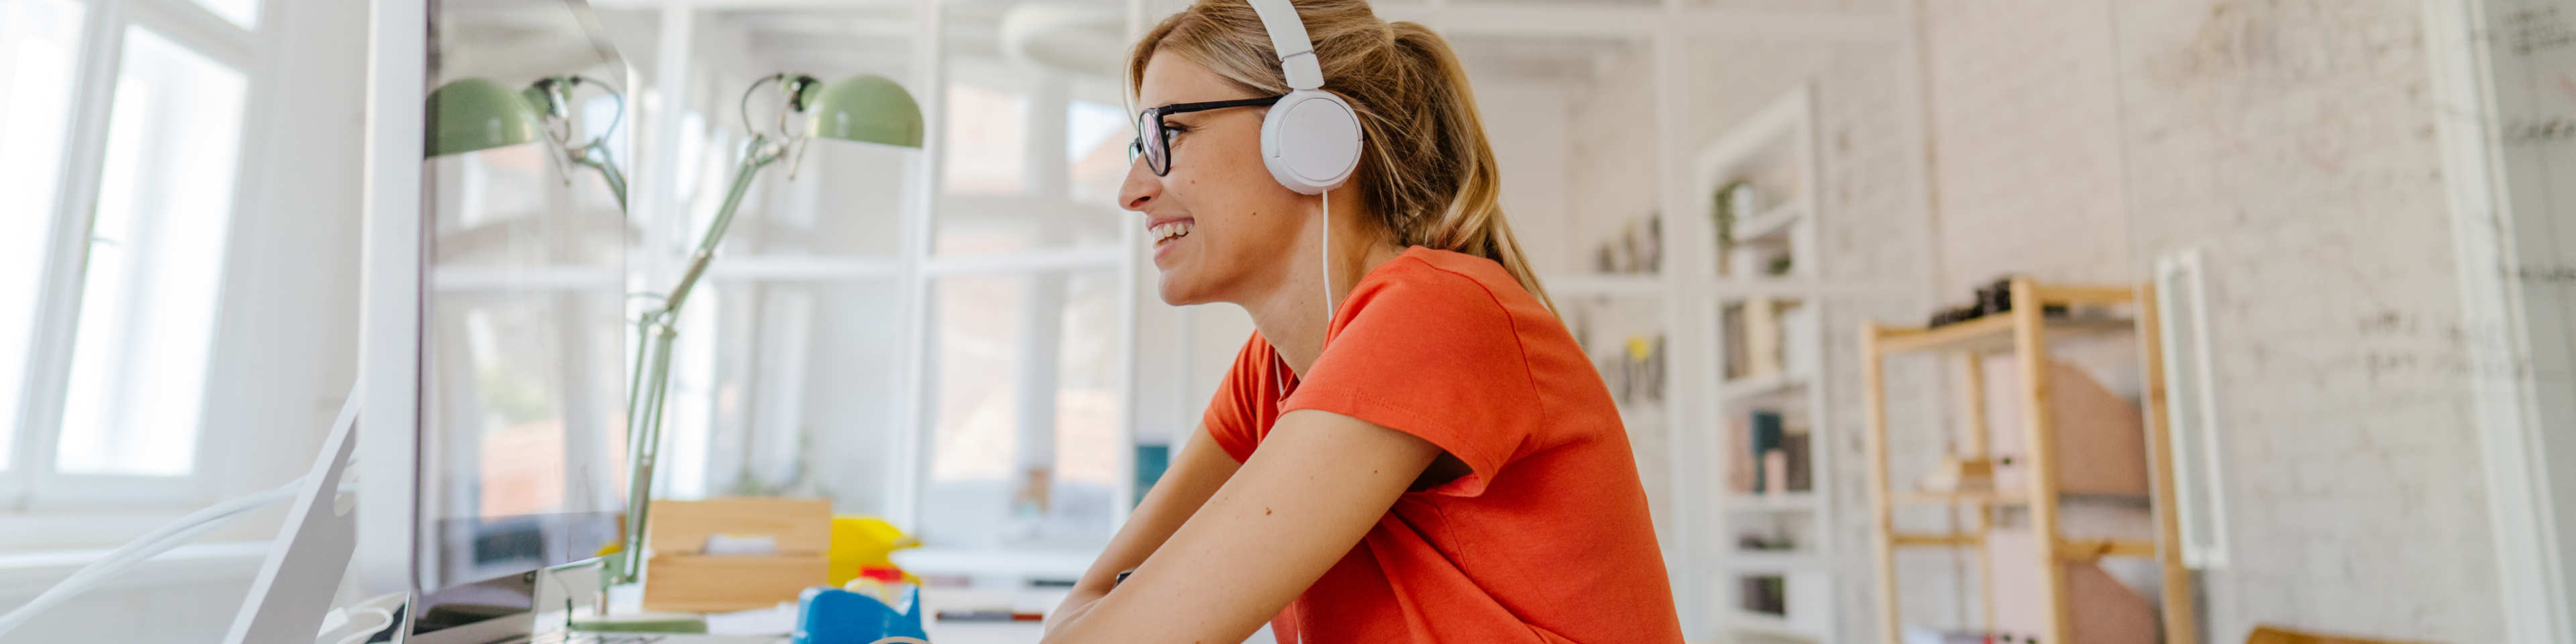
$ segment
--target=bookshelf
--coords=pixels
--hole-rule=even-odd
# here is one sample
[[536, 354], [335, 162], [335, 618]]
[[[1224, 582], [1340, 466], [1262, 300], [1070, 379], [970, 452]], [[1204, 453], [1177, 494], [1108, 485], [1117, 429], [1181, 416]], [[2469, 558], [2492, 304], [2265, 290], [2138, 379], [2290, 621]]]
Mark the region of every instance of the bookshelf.
[[1708, 556], [1706, 593], [1718, 640], [1837, 642], [1829, 427], [1821, 320], [1831, 295], [1869, 291], [1870, 286], [1823, 281], [1816, 249], [1821, 179], [1817, 153], [1812, 90], [1802, 87], [1777, 98], [1730, 129], [1697, 155], [1685, 186], [1699, 203], [1678, 212], [1697, 214], [1710, 235], [1693, 247], [1709, 250], [1685, 270], [1682, 288], [1705, 313], [1702, 341], [1712, 358], [1703, 364], [1712, 395], [1701, 397], [1703, 430], [1713, 433], [1715, 472], [1701, 546]]

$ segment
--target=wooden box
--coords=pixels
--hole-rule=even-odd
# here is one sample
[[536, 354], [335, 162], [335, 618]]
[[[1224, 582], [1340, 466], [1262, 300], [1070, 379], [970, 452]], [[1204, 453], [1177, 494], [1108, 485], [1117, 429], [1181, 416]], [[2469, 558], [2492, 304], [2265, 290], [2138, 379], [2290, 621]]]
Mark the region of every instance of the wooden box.
[[[648, 557], [643, 588], [642, 608], [658, 612], [723, 612], [763, 608], [795, 600], [807, 587], [827, 585], [831, 503], [818, 499], [758, 498], [745, 497], [691, 501], [653, 501], [648, 519]], [[770, 552], [759, 554], [708, 554], [709, 539], [720, 536], [731, 541], [775, 544]]]

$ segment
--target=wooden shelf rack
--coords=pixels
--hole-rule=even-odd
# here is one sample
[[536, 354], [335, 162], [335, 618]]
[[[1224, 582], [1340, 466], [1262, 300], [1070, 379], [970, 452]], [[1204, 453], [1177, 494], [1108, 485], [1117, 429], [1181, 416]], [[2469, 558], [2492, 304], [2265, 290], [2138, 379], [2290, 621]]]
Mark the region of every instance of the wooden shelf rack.
[[[2149, 495], [2158, 534], [2153, 541], [2068, 538], [2060, 531], [2058, 433], [2049, 410], [2048, 343], [2051, 337], [2138, 332], [2147, 354], [2148, 409], [2151, 419], [2162, 397], [2152, 292], [2128, 287], [2043, 285], [2024, 277], [2010, 280], [2011, 311], [1934, 328], [1904, 328], [1865, 323], [1860, 331], [1869, 467], [1881, 619], [1889, 644], [1901, 641], [1893, 551], [1900, 547], [1975, 548], [1985, 572], [1986, 544], [1997, 506], [2026, 506], [2032, 532], [2041, 535], [2034, 555], [2043, 562], [2042, 592], [2051, 605], [2042, 635], [2046, 644], [2075, 644], [2064, 562], [2079, 562], [2107, 556], [2157, 559], [2163, 572], [2163, 615], [2167, 644], [2192, 644], [2191, 586], [2177, 544], [2167, 437], [2158, 418], [2146, 429], [2151, 476]], [[2018, 369], [2029, 483], [2024, 488], [1959, 492], [1899, 492], [1890, 488], [1883, 362], [1888, 356], [1914, 353], [1947, 354], [1964, 358], [1967, 368], [1968, 423], [1964, 457], [1986, 457], [1988, 437], [1980, 356], [1992, 353], [2012, 353]], [[1899, 506], [1940, 506], [1975, 510], [1971, 531], [1946, 534], [1901, 533], [1894, 531], [1893, 508]], [[2050, 306], [2092, 307], [2137, 303], [2137, 320], [2099, 316], [2048, 317], [2044, 312]], [[1982, 584], [1987, 622], [1993, 622], [1993, 583]]]

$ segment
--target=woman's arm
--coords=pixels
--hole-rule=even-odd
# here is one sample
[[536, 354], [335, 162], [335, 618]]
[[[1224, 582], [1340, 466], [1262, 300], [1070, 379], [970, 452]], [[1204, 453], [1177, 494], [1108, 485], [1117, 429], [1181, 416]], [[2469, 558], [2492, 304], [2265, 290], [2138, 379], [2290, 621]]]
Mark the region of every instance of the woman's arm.
[[1043, 640], [1049, 644], [1201, 642], [1239, 642], [1247, 638], [1349, 552], [1442, 450], [1417, 437], [1343, 415], [1302, 409], [1282, 416], [1256, 453], [1144, 561], [1131, 578], [1081, 613], [1062, 620]]
[[1047, 629], [1051, 632], [1067, 621], [1088, 611], [1091, 605], [1114, 587], [1116, 574], [1139, 566], [1194, 514], [1241, 466], [1204, 431], [1187, 442], [1168, 470], [1153, 487], [1066, 598], [1048, 618]]

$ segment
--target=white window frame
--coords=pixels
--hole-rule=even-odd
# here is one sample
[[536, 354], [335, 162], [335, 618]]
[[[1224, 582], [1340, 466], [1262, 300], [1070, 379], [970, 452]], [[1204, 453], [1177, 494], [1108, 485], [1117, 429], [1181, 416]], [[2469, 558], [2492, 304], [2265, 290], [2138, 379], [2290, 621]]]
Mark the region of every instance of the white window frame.
[[[86, 276], [90, 232], [99, 198], [112, 111], [129, 27], [140, 27], [243, 75], [245, 90], [228, 226], [239, 231], [246, 216], [257, 211], [265, 138], [263, 130], [272, 97], [275, 50], [261, 35], [276, 22], [273, 3], [261, 1], [256, 27], [247, 29], [191, 0], [77, 0], [84, 8], [69, 127], [62, 152], [51, 221], [21, 389], [0, 394], [19, 397], [19, 415], [5, 427], [14, 434], [6, 470], [0, 470], [0, 527], [0, 533], [51, 543], [106, 542], [127, 536], [176, 513], [213, 502], [232, 479], [249, 474], [228, 466], [253, 438], [200, 413], [191, 471], [181, 476], [61, 473], [55, 466]], [[222, 343], [231, 288], [244, 239], [228, 234], [210, 343]], [[224, 373], [223, 352], [211, 351], [207, 371]], [[0, 537], [0, 548], [23, 539]], [[211, 390], [221, 378], [209, 378], [203, 386]]]
[[[908, 317], [906, 383], [900, 444], [906, 454], [889, 489], [892, 513], [909, 526], [921, 527], [921, 505], [930, 483], [929, 463], [937, 420], [927, 371], [933, 351], [928, 328], [937, 305], [931, 298], [934, 287], [947, 278], [978, 276], [1032, 279], [1044, 276], [1067, 277], [1107, 269], [1118, 279], [1118, 410], [1115, 422], [1122, 438], [1113, 469], [1132, 473], [1136, 414], [1136, 315], [1144, 249], [1142, 233], [1119, 236], [1111, 245], [1053, 247], [1000, 255], [939, 254], [935, 232], [946, 197], [933, 197], [907, 213], [905, 245], [900, 251], [908, 266], [904, 276], [910, 307], [902, 313]], [[1067, 86], [1049, 91], [1018, 75], [990, 74], [969, 84], [1010, 91], [1022, 97], [1029, 122], [1051, 121], [1057, 128], [1034, 128], [1023, 144], [1024, 185], [1017, 198], [1069, 200], [1071, 191], [1060, 162], [1064, 159], [1062, 124], [1077, 93]], [[928, 24], [916, 41], [916, 59], [925, 65], [922, 101], [930, 142], [921, 191], [938, 196], [945, 190], [948, 88], [953, 84], [951, 55], [946, 46], [946, 5], [936, 0], [920, 0], [916, 10]], [[1114, 482], [1109, 531], [1127, 519], [1134, 493], [1131, 474]], [[1037, 355], [1052, 363], [1059, 354], [1057, 346], [1029, 346], [1022, 359]], [[1035, 392], [1023, 392], [1023, 404]]]

